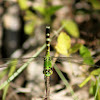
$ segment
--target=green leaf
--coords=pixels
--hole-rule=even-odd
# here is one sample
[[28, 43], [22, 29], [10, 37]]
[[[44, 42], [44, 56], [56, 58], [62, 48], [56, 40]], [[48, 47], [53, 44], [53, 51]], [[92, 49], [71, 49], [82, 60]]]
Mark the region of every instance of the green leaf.
[[100, 80], [100, 74], [99, 77], [95, 80], [97, 81], [91, 81], [91, 85], [90, 90], [89, 90], [92, 95], [94, 96], [94, 100], [100, 100], [100, 84], [99, 86]]
[[2, 79], [5, 74], [6, 76], [6, 74], [8, 70], [8, 68], [4, 69], [1, 73], [0, 71], [0, 81]]
[[[9, 65], [10, 69], [8, 77], [9, 76], [10, 77], [14, 72], [16, 68], [17, 60], [15, 59], [11, 61]], [[9, 84], [7, 84], [4, 89], [3, 94], [3, 100], [7, 99], [6, 98], [6, 96], [9, 86]]]
[[64, 25], [65, 30], [72, 36], [76, 38], [80, 37], [79, 36], [79, 30], [77, 24], [72, 20], [63, 20], [62, 23], [62, 25]]
[[91, 80], [90, 84], [89, 93], [92, 95], [94, 95], [95, 91], [94, 90], [95, 85], [95, 81], [93, 81]]
[[45, 8], [42, 6], [35, 6], [32, 8], [40, 13], [40, 14], [45, 15]]
[[52, 6], [46, 9], [46, 15], [50, 16], [54, 14], [55, 12], [63, 7], [62, 5], [54, 5], [56, 6]]
[[79, 50], [82, 45], [83, 44], [76, 44], [71, 48], [69, 50], [70, 55], [71, 54], [77, 52]]
[[93, 94], [95, 95], [94, 100], [100, 100], [100, 74], [99, 77], [96, 81], [95, 93]]
[[100, 1], [98, 0], [89, 0], [90, 3], [91, 1], [91, 3], [94, 8], [95, 9], [100, 10]]
[[33, 20], [31, 21], [35, 20], [33, 21], [37, 20], [36, 17], [36, 15], [32, 12], [28, 10], [26, 10], [24, 18], [25, 21], [28, 21]]
[[92, 71], [91, 74], [92, 75], [99, 75], [100, 73], [100, 68], [97, 69]]
[[51, 16], [58, 10], [64, 6], [60, 5], [57, 5], [48, 7], [44, 5], [45, 6], [41, 5], [43, 6], [34, 6], [33, 9], [37, 11], [43, 16], [44, 16], [44, 19], [45, 23], [49, 23], [50, 25], [51, 20]]
[[91, 76], [88, 76], [79, 86], [80, 88], [84, 86], [91, 78]]
[[94, 62], [90, 52], [88, 49], [87, 47], [86, 49], [86, 47], [82, 45], [80, 49], [79, 48], [80, 54], [83, 58], [85, 64], [92, 65], [94, 64]]
[[28, 10], [27, 9], [24, 17], [24, 19], [26, 22], [24, 26], [24, 32], [28, 35], [32, 35], [32, 34], [34, 30], [34, 28], [36, 24], [37, 19], [35, 15], [36, 14], [32, 14], [34, 13]]
[[27, 0], [18, 0], [18, 3], [21, 9], [24, 10], [28, 9]]
[[68, 56], [69, 54], [68, 55], [68, 50], [71, 46], [71, 40], [69, 36], [64, 32], [61, 32], [59, 36], [58, 35], [57, 44], [55, 47], [56, 51], [61, 54]]
[[32, 35], [32, 34], [34, 30], [34, 26], [36, 24], [32, 21], [27, 23], [26, 23], [24, 27], [24, 30], [27, 35]]

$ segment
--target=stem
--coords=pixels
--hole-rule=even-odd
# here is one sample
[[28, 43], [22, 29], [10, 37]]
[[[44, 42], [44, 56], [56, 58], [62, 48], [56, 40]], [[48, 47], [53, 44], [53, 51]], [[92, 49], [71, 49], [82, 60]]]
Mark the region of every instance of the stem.
[[78, 100], [78, 98], [76, 97], [72, 88], [62, 73], [57, 67], [56, 64], [54, 67], [59, 76], [62, 80], [66, 86], [68, 89], [69, 87], [70, 92], [73, 97], [74, 100]]
[[32, 57], [32, 58], [31, 58], [23, 65], [12, 75], [7, 79], [9, 80], [7, 80], [2, 84], [0, 86], [0, 90], [6, 86], [6, 85], [17, 77], [29, 64], [31, 62], [34, 60], [34, 57], [36, 57], [45, 49], [46, 45], [45, 43], [41, 48], [41, 49], [38, 50]]
[[94, 100], [96, 100], [98, 93], [99, 86], [100, 80], [100, 74], [97, 81], [97, 83], [96, 90], [94, 98]]

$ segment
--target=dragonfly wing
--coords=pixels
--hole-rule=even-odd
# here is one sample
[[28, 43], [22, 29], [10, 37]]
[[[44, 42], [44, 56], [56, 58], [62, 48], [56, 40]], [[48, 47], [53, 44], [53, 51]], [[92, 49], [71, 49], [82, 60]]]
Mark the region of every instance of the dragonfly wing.
[[[5, 63], [0, 65], [0, 68], [6, 68], [11, 66], [9, 66], [11, 62], [11, 61], [9, 61]], [[18, 61], [16, 65], [16, 66], [20, 66], [26, 62], [20, 61]]]
[[[52, 61], [54, 59], [56, 59], [56, 62], [66, 62], [75, 63], [81, 65], [87, 65], [93, 67], [99, 67], [100, 69], [100, 66], [99, 65], [95, 63], [96, 64], [88, 64], [84, 63], [84, 62], [83, 58], [79, 57], [52, 57]], [[86, 58], [85, 57], [85, 61], [87, 59], [87, 60], [92, 58]]]
[[56, 59], [57, 62], [71, 62], [69, 63], [73, 62], [71, 63], [83, 64], [83, 59], [81, 58], [69, 57], [57, 57], [59, 58], [54, 57], [51, 59]]
[[17, 61], [18, 59], [17, 66], [20, 66], [29, 60], [29, 59], [34, 58], [35, 61], [37, 61], [41, 59], [42, 60], [45, 58], [43, 57], [39, 56], [41, 57], [30, 57], [18, 58], [2, 58], [1, 57], [0, 62], [4, 63], [0, 65], [0, 68], [8, 67], [8, 66], [12, 60], [16, 59]]

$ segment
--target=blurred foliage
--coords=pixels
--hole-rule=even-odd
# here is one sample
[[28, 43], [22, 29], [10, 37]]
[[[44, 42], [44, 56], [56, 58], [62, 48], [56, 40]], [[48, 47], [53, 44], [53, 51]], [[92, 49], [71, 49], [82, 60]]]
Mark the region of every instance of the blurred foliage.
[[94, 63], [93, 59], [89, 50], [87, 50], [89, 49], [84, 46], [81, 46], [80, 51], [79, 49], [80, 53], [80, 54], [84, 60], [84, 63], [89, 65], [93, 65]]
[[46, 7], [46, 5], [44, 6], [39, 6], [33, 7], [33, 9], [39, 12], [44, 18], [44, 22], [48, 24], [51, 23], [52, 19], [51, 20], [52, 15], [54, 15], [56, 11], [63, 7], [62, 5], [58, 5]]
[[64, 25], [65, 30], [72, 36], [76, 38], [79, 38], [79, 30], [77, 24], [72, 20], [63, 20], [62, 23], [62, 25]]
[[69, 56], [69, 55], [68, 51], [71, 46], [71, 39], [65, 32], [61, 32], [59, 36], [58, 35], [57, 44], [55, 47], [56, 51], [61, 54], [68, 56]]
[[[95, 64], [91, 55], [90, 51], [88, 50], [89, 49], [84, 46], [81, 46], [80, 50], [79, 48], [80, 54], [83, 58], [85, 64], [90, 65], [91, 65], [91, 66]], [[88, 81], [90, 81], [91, 80], [92, 82], [92, 78], [93, 76], [96, 80], [96, 76], [99, 76], [100, 72], [100, 69], [97, 69], [93, 70], [93, 71], [89, 73], [89, 75], [79, 86], [79, 87], [83, 87], [84, 85], [88, 83]], [[95, 86], [91, 87], [90, 89], [94, 87]], [[95, 99], [98, 100], [100, 99]], [[95, 84], [96, 86], [96, 83]], [[96, 90], [96, 89], [95, 88], [95, 90]]]
[[90, 74], [79, 86], [80, 88], [84, 86], [86, 83], [87, 85], [88, 80], [89, 82], [91, 78]]
[[92, 80], [91, 85], [89, 90], [90, 94], [94, 95], [95, 99], [94, 97], [95, 100], [100, 100], [100, 84], [99, 86], [100, 80], [100, 74], [98, 79], [95, 80], [97, 81], [93, 81]]
[[0, 71], [0, 80], [5, 76], [8, 71], [8, 68], [4, 69], [1, 73]]
[[89, 48], [87, 48], [81, 44], [77, 44], [79, 43], [75, 44], [72, 48], [71, 45], [71, 40], [70, 36], [68, 36], [65, 32], [61, 32], [57, 39], [57, 43], [55, 47], [55, 48], [57, 52], [66, 56], [68, 56], [73, 53], [76, 53], [79, 49], [80, 55], [81, 55], [83, 59], [83, 63], [89, 65], [93, 65], [94, 63], [93, 59], [89, 50], [87, 49]]
[[[18, 3], [21, 9], [24, 10], [25, 14], [24, 18], [25, 22], [24, 30], [27, 35], [32, 35], [32, 34], [34, 31], [35, 26], [38, 24], [38, 25], [42, 23], [43, 24], [49, 24], [49, 26], [52, 22], [52, 18], [51, 18], [55, 13], [55, 12], [63, 7], [62, 5], [58, 5], [52, 6], [47, 5], [48, 2], [44, 0], [41, 5], [35, 5], [33, 6], [31, 5], [32, 10], [27, 9], [30, 7], [27, 5], [28, 0], [18, 0]], [[40, 16], [42, 16], [42, 20], [41, 17]]]
[[28, 35], [32, 35], [32, 34], [34, 31], [35, 26], [37, 19], [35, 14], [28, 10], [27, 10], [25, 15], [24, 18], [24, 19], [26, 22], [24, 26], [24, 32]]
[[100, 1], [98, 0], [89, 0], [89, 1], [92, 5], [94, 9], [100, 10]]
[[95, 77], [95, 76], [99, 76], [100, 72], [100, 69], [95, 69], [97, 70], [93, 70], [89, 75], [79, 86], [79, 87], [83, 87], [88, 81], [92, 80], [92, 77], [96, 78]]
[[56, 51], [60, 54], [67, 56], [68, 56], [73, 53], [77, 52], [80, 48], [81, 46], [81, 44], [75, 44], [71, 49], [71, 37], [64, 32], [61, 32], [57, 39], [57, 43], [55, 47]]
[[100, 73], [100, 69], [95, 69], [97, 70], [93, 70], [91, 73], [91, 75], [97, 75], [97, 77]]
[[18, 3], [21, 9], [24, 10], [28, 9], [27, 1], [29, 0], [18, 0]]
[[[16, 59], [15, 59], [11, 61], [8, 66], [9, 66], [10, 70], [9, 71], [8, 77], [11, 77], [9, 76], [13, 75], [13, 73], [14, 73], [16, 69], [17, 61]], [[6, 95], [9, 87], [9, 84], [7, 84], [4, 89], [3, 92], [3, 99], [1, 100], [5, 100], [6, 99]]]
[[82, 45], [83, 44], [77, 44], [79, 43], [75, 44], [72, 48], [69, 49], [69, 54], [75, 53], [79, 50]]

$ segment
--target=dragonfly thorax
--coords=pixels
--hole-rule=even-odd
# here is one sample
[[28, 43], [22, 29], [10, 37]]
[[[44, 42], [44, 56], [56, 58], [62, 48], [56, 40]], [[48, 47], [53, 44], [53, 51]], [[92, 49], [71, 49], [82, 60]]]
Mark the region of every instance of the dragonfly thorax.
[[44, 69], [43, 74], [44, 72], [45, 76], [49, 76], [53, 73], [52, 70], [52, 65], [51, 58], [49, 57], [45, 57], [44, 60]]

